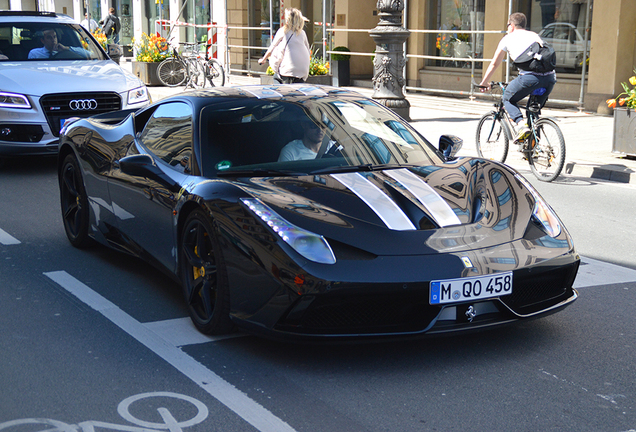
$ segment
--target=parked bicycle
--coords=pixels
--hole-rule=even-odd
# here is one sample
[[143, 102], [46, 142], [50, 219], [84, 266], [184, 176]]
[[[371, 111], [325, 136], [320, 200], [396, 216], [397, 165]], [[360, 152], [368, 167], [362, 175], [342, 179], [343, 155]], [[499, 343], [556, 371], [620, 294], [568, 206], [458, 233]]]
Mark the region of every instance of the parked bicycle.
[[[519, 142], [515, 142], [514, 131], [511, 120], [503, 105], [503, 92], [508, 84], [501, 82], [491, 82], [491, 92], [496, 95], [497, 101], [494, 105], [496, 109], [482, 116], [478, 124], [476, 135], [476, 144], [478, 156], [504, 163], [508, 155], [509, 145], [511, 141], [522, 146], [520, 150], [529, 164], [532, 172], [539, 180], [549, 182], [557, 178], [563, 169], [566, 152], [564, 137], [557, 123], [552, 119], [540, 117], [540, 106], [535, 97], [544, 93], [546, 89], [542, 88], [535, 90], [529, 97], [527, 108], [527, 124], [531, 131], [527, 138]], [[475, 85], [480, 88], [484, 86]], [[496, 93], [501, 90], [501, 94]]]
[[200, 43], [178, 43], [183, 47], [181, 55], [177, 48], [173, 46], [173, 55], [161, 62], [157, 68], [157, 74], [160, 81], [165, 85], [171, 87], [179, 86], [185, 84], [186, 88], [200, 88], [204, 87], [208, 84], [212, 86], [223, 86], [225, 82], [225, 74], [222, 66], [215, 58], [210, 58], [206, 47], [204, 57], [199, 48]]

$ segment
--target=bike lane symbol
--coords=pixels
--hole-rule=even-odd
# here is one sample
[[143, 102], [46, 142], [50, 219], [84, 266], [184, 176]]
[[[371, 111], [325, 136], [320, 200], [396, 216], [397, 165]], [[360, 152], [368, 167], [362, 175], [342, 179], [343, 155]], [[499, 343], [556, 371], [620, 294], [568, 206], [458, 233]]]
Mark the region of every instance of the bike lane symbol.
[[[200, 401], [188, 396], [170, 392], [150, 392], [128, 397], [119, 403], [117, 410], [121, 418], [137, 426], [130, 426], [91, 420], [78, 423], [77, 425], [69, 424], [57, 420], [49, 419], [29, 418], [0, 423], [0, 431], [19, 431], [21, 426], [28, 425], [42, 425], [53, 428], [42, 429], [38, 432], [95, 432], [96, 428], [126, 432], [155, 432], [159, 431], [180, 432], [185, 428], [201, 423], [208, 417], [209, 413], [207, 406]], [[197, 414], [190, 419], [183, 421], [178, 421], [167, 408], [160, 406], [157, 410], [164, 423], [144, 421], [131, 414], [130, 408], [133, 403], [150, 398], [173, 398], [187, 402], [195, 406]]]

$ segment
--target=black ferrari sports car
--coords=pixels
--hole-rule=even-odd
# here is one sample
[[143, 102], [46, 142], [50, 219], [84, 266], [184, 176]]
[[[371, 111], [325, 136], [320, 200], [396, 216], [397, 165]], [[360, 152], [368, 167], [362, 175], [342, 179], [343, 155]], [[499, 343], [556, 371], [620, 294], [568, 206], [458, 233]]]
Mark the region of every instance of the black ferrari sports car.
[[209, 334], [230, 332], [234, 327], [274, 337], [308, 339], [420, 335], [480, 329], [552, 313], [572, 303], [579, 295], [572, 287], [580, 261], [569, 234], [553, 210], [524, 178], [507, 166], [483, 159], [455, 157], [462, 143], [454, 136], [442, 136], [437, 149], [401, 118], [378, 103], [355, 92], [300, 84], [276, 86], [248, 86], [195, 91], [164, 99], [141, 110], [115, 112], [66, 122], [59, 145], [59, 181], [64, 228], [71, 243], [80, 249], [95, 241], [144, 259], [180, 282], [192, 321], [201, 332]]

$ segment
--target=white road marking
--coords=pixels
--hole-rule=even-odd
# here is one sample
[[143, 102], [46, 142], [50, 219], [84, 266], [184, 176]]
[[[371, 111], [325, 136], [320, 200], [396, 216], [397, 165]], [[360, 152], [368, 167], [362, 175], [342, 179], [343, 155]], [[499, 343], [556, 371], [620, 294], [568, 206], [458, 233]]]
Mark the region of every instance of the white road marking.
[[155, 333], [123, 311], [114, 304], [79, 281], [64, 271], [43, 273], [48, 277], [82, 301], [106, 317], [112, 322], [174, 367], [258, 430], [265, 432], [295, 432], [293, 428], [260, 405], [245, 394], [175, 346], [160, 337]]
[[0, 244], [7, 245], [11, 245], [20, 244], [21, 242], [7, 233], [1, 229], [0, 230]]
[[581, 257], [581, 264], [574, 285], [575, 288], [581, 288], [618, 283], [636, 282], [636, 271], [628, 268], [584, 257]]

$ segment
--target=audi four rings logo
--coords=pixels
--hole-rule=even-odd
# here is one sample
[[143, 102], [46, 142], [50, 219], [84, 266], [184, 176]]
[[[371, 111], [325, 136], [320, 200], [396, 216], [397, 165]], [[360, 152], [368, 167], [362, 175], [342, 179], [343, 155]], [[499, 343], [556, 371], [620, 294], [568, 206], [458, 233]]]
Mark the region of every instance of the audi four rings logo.
[[83, 100], [71, 100], [69, 103], [69, 107], [73, 110], [75, 111], [80, 110], [93, 110], [97, 108], [97, 101], [94, 99], [85, 99]]

